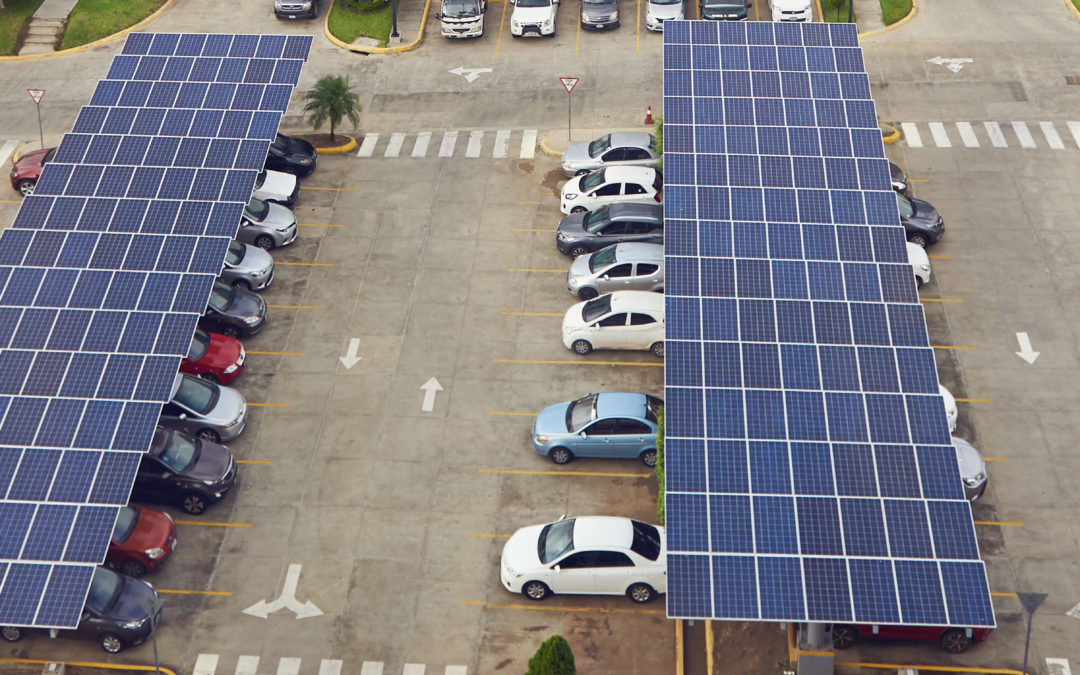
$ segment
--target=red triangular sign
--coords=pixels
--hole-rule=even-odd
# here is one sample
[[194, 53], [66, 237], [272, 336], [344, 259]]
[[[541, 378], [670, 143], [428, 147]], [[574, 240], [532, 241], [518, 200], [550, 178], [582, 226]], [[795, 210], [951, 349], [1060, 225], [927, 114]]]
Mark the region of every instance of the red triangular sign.
[[26, 89], [31, 98], [34, 100], [35, 104], [39, 104], [45, 93], [45, 90], [41, 89]]
[[575, 86], [578, 82], [580, 78], [572, 77], [559, 77], [560, 81], [566, 90], [569, 95]]

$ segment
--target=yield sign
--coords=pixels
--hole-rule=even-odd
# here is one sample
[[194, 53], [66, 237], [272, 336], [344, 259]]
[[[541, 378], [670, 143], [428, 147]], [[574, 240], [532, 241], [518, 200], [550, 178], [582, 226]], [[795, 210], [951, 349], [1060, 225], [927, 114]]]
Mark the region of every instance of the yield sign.
[[569, 95], [575, 86], [578, 82], [580, 78], [574, 77], [559, 77], [560, 81], [566, 90]]
[[45, 90], [41, 89], [27, 89], [28, 93], [35, 103], [35, 104], [39, 104], [45, 93]]

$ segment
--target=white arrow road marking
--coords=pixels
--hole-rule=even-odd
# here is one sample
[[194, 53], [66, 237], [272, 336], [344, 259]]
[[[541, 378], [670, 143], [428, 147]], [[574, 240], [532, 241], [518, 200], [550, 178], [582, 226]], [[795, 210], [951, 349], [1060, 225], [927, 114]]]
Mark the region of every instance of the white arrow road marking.
[[424, 399], [420, 410], [424, 412], [429, 412], [433, 411], [437, 391], [443, 391], [443, 388], [435, 377], [431, 377], [420, 389], [425, 392]]
[[243, 613], [265, 619], [270, 614], [286, 607], [295, 614], [297, 619], [308, 618], [322, 615], [323, 613], [314, 603], [309, 600], [303, 603], [299, 602], [296, 597], [296, 591], [302, 567], [302, 564], [290, 564], [286, 576], [281, 594], [274, 600], [268, 603], [264, 599], [243, 610]]
[[979, 142], [974, 132], [970, 122], [957, 122], [956, 125], [965, 147], [979, 147]]
[[1040, 121], [1039, 125], [1050, 147], [1056, 150], [1064, 150], [1064, 144], [1054, 125], [1054, 123], [1049, 121]]
[[413, 157], [425, 157], [429, 143], [432, 135], [430, 131], [427, 131], [418, 133], [411, 155]]
[[[1040, 353], [1032, 350], [1032, 346], [1027, 332], [1017, 332], [1016, 336], [1021, 350], [1015, 353], [1030, 364], [1034, 364]], [[1070, 611], [1075, 611], [1076, 609]]]
[[1002, 148], [1007, 147], [1007, 142], [1001, 129], [999, 124], [996, 122], [988, 121], [983, 123], [986, 131], [990, 139], [993, 146], [997, 148]]
[[[521, 159], [533, 159], [535, 155], [535, 149], [537, 141], [537, 130], [528, 130], [524, 132], [519, 155]], [[1078, 144], [1080, 144], [1080, 140], [1078, 140]]]
[[358, 157], [371, 157], [379, 137], [379, 133], [369, 133], [364, 135], [363, 140], [357, 154]]
[[1080, 619], [1080, 604], [1078, 604], [1066, 613], [1066, 615], [1076, 619]]
[[939, 147], [951, 147], [951, 142], [948, 136], [943, 123], [937, 122], [930, 122], [929, 125], [930, 130], [935, 143]]
[[350, 338], [349, 344], [345, 356], [339, 357], [339, 361], [344, 365], [346, 369], [350, 369], [359, 362], [362, 358], [357, 355], [360, 344], [360, 338]]
[[1027, 126], [1024, 122], [1014, 121], [1011, 124], [1023, 148], [1034, 149], [1036, 145], [1032, 136]]
[[480, 74], [492, 72], [492, 68], [469, 68], [457, 67], [448, 71], [449, 73], [462, 76], [470, 83], [474, 82], [480, 75]]
[[944, 66], [954, 73], [958, 73], [967, 63], [973, 63], [973, 59], [969, 58], [945, 58], [938, 56], [927, 60], [928, 62]]
[[1046, 658], [1046, 662], [1048, 670], [1048, 675], [1071, 675], [1071, 670], [1068, 659], [1058, 658]]
[[458, 131], [446, 131], [443, 136], [438, 155], [440, 157], [451, 157], [453, 153], [457, 138]]
[[913, 123], [903, 122], [901, 125], [903, 133], [909, 147], [922, 147], [923, 145], [917, 126]]
[[257, 671], [259, 663], [259, 656], [241, 655], [238, 660], [235, 675], [257, 675]]

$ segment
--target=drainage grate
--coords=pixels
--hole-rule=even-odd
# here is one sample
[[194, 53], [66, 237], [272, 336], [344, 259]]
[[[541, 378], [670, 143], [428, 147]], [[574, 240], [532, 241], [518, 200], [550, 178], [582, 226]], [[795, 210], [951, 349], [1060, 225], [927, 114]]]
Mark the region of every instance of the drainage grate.
[[1080, 75], [1066, 75], [1065, 80], [1067, 85], [1080, 85]]

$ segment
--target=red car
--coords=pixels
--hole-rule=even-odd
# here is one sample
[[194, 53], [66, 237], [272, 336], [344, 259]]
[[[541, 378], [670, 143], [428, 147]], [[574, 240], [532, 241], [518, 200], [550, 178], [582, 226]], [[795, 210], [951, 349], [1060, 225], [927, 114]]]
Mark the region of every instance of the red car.
[[835, 624], [832, 627], [832, 641], [835, 649], [846, 649], [862, 639], [886, 639], [935, 641], [945, 650], [951, 653], [960, 653], [966, 651], [972, 643], [985, 641], [994, 630], [987, 628], [952, 628], [917, 626], [885, 625], [857, 625]]
[[196, 328], [187, 356], [181, 363], [180, 372], [199, 377], [207, 381], [228, 385], [242, 372], [247, 354], [238, 339], [217, 333], [205, 332]]
[[24, 196], [31, 194], [44, 165], [53, 158], [56, 148], [50, 148], [28, 152], [20, 156], [14, 165], [10, 176], [12, 187]]
[[143, 506], [130, 505], [121, 507], [106, 556], [105, 565], [122, 573], [134, 577], [160, 569], [172, 554], [176, 543], [176, 527], [172, 518], [164, 512]]

